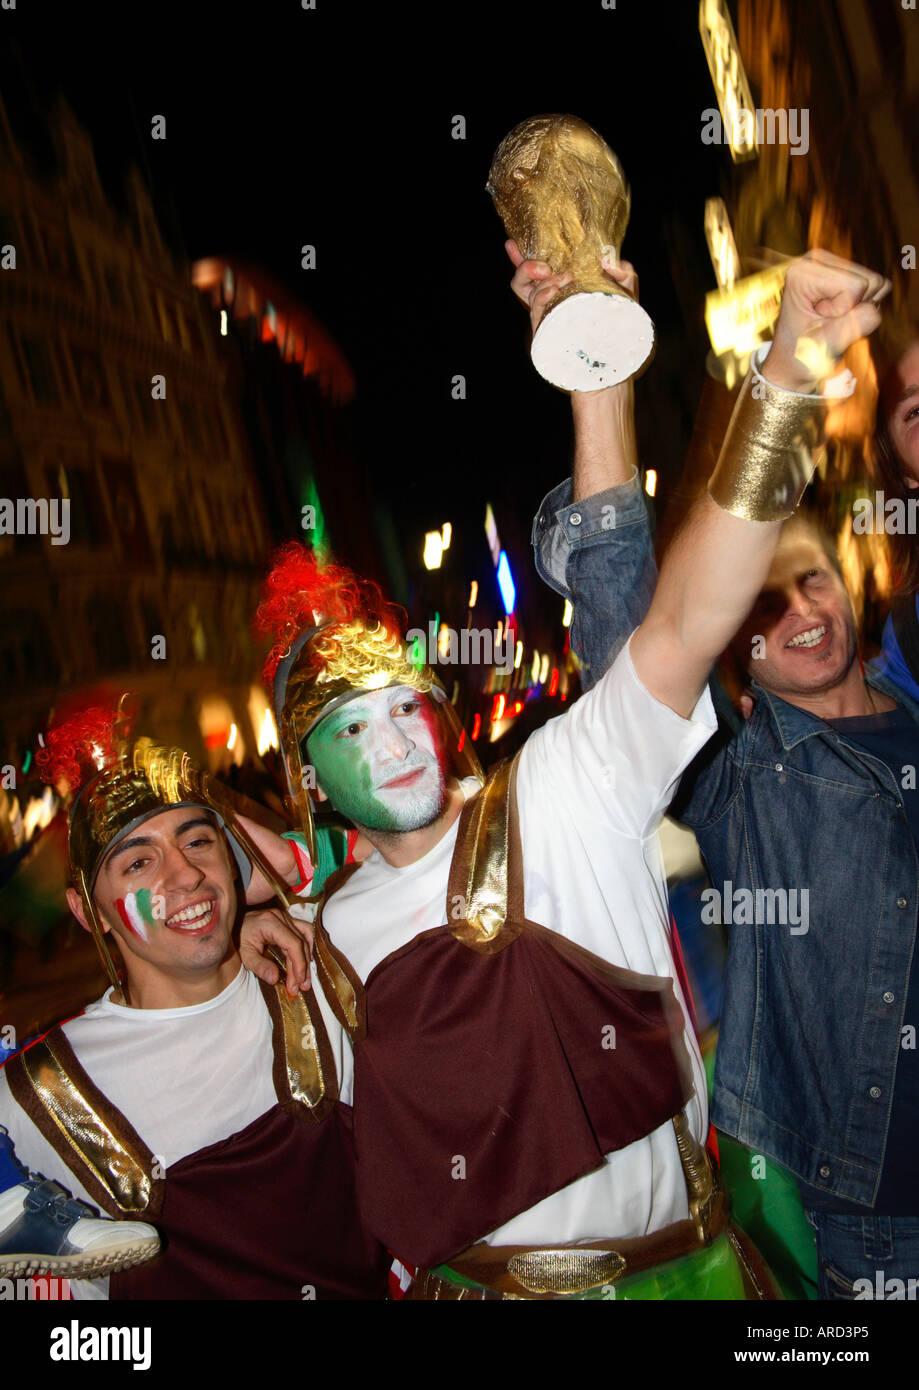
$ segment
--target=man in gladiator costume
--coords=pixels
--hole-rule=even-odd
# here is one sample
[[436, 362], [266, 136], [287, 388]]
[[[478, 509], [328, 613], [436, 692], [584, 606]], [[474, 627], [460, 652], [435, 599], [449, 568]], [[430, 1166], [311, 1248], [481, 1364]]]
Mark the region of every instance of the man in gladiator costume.
[[[366, 1232], [357, 1215], [350, 1113], [351, 1056], [346, 1034], [355, 1021], [355, 988], [332, 950], [317, 955], [312, 990], [262, 985], [241, 964], [233, 934], [245, 905], [244, 890], [256, 873], [265, 875], [263, 898], [281, 889], [222, 790], [194, 768], [186, 754], [129, 738], [117, 713], [96, 707], [73, 717], [48, 733], [40, 759], [46, 780], [69, 785], [70, 910], [92, 932], [112, 985], [100, 999], [9, 1061], [0, 1074], [0, 1117], [24, 1163], [60, 1180], [116, 1220], [153, 1222], [163, 1238], [164, 1252], [142, 1267], [112, 1274], [108, 1286], [75, 1284], [75, 1297], [152, 1298], [384, 1298], [390, 1259]], [[116, 940], [123, 968], [119, 976], [107, 944]]]
[[[285, 547], [269, 578], [258, 622], [276, 641], [267, 665], [284, 752], [307, 843], [312, 835], [309, 785], [360, 828], [374, 851], [330, 879], [316, 924], [317, 949], [335, 946], [364, 986], [365, 1010], [354, 1029], [357, 1176], [362, 1213], [372, 1233], [404, 1262], [418, 1267], [413, 1297], [768, 1297], [770, 1280], [729, 1220], [708, 1155], [706, 1089], [699, 1053], [674, 969], [656, 828], [683, 771], [717, 726], [706, 682], [713, 663], [743, 622], [769, 571], [782, 522], [797, 506], [812, 471], [804, 440], [819, 402], [798, 392], [803, 372], [794, 350], [810, 324], [815, 344], [839, 352], [877, 322], [878, 276], [856, 305], [814, 307], [786, 294], [770, 358], [744, 388], [707, 493], [699, 499], [667, 554], [648, 615], [592, 690], [529, 739], [515, 760], [483, 779], [433, 670], [416, 664], [395, 610], [375, 588], [339, 567], [322, 568], [302, 545]], [[590, 460], [632, 457], [631, 395], [627, 384], [573, 396], [576, 472], [589, 473]], [[526, 291], [535, 322], [564, 277], [544, 276]]]

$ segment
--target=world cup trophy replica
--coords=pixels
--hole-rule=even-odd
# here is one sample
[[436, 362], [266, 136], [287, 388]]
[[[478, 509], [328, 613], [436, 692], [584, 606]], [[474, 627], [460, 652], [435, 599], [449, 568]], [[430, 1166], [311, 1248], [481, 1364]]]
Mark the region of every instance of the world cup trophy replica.
[[647, 313], [604, 273], [600, 260], [611, 255], [618, 259], [630, 212], [630, 197], [621, 166], [611, 149], [587, 123], [571, 115], [548, 115], [525, 120], [504, 138], [493, 157], [487, 188], [509, 235], [526, 258], [547, 262], [555, 273], [570, 272], [575, 278], [552, 299], [534, 335], [531, 348], [532, 362], [543, 377], [561, 389], [579, 391], [600, 389], [628, 379], [646, 363], [654, 343], [654, 326]]

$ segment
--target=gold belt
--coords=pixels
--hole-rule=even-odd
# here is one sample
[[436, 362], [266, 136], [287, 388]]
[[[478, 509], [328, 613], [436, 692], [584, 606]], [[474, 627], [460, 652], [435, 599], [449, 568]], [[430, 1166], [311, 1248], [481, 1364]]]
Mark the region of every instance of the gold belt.
[[[481, 1241], [446, 1262], [455, 1273], [505, 1297], [544, 1298], [587, 1291], [702, 1249], [728, 1227], [728, 1205], [708, 1153], [693, 1137], [683, 1113], [673, 1119], [688, 1194], [690, 1216], [649, 1235], [558, 1247], [491, 1246]], [[447, 1282], [431, 1271], [420, 1271], [408, 1298], [427, 1299], [446, 1296]]]

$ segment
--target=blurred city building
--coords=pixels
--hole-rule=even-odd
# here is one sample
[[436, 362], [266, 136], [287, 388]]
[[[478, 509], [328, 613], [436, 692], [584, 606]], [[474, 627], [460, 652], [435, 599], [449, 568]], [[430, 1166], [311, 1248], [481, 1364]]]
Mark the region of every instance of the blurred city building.
[[51, 126], [60, 171], [51, 180], [36, 173], [0, 108], [0, 243], [15, 250], [15, 265], [0, 273], [0, 377], [3, 387], [0, 439], [0, 492], [4, 498], [60, 499], [70, 504], [67, 544], [46, 535], [10, 533], [0, 537], [0, 565], [5, 609], [0, 640], [0, 719], [13, 763], [21, 759], [58, 696], [101, 684], [136, 689], [146, 718], [162, 737], [184, 743], [200, 755], [235, 723], [240, 754], [256, 748], [250, 713], [253, 654], [248, 628], [255, 590], [270, 536], [236, 408], [218, 356], [205, 305], [163, 242], [148, 193], [136, 170], [128, 178], [129, 218], [118, 213], [101, 188], [90, 139], [63, 104]]
[[[165, 240], [142, 176], [130, 171], [123, 208], [101, 184], [90, 138], [63, 101], [39, 134], [15, 132], [0, 101], [0, 556], [3, 613], [0, 642], [0, 988], [19, 943], [48, 951], [64, 916], [66, 865], [58, 801], [36, 778], [36, 740], [56, 704], [94, 690], [108, 700], [127, 688], [136, 693], [137, 727], [188, 749], [200, 760], [264, 802], [267, 779], [253, 771], [252, 761], [276, 744], [274, 724], [256, 673], [260, 661], [249, 626], [272, 543], [300, 531], [301, 505], [312, 504], [322, 526], [319, 467], [330, 480], [328, 512], [343, 520], [339, 497], [348, 487], [347, 457], [341, 448], [341, 405], [353, 387], [349, 366], [320, 325], [299, 309], [296, 326], [307, 329], [313, 379], [290, 374], [269, 335], [241, 332], [230, 350], [219, 319], [193, 282], [191, 267]], [[32, 1032], [75, 1004], [68, 982], [76, 970], [96, 971], [80, 933], [71, 931], [61, 995], [22, 1000], [19, 1027]], [[358, 564], [370, 548], [361, 527], [355, 527]], [[240, 278], [252, 297], [259, 272]]]
[[[663, 529], [667, 535], [711, 472], [754, 342], [768, 340], [777, 311], [783, 263], [816, 246], [882, 271], [894, 281], [880, 350], [900, 339], [909, 323], [919, 324], [919, 274], [914, 268], [919, 222], [919, 25], [898, 0], [791, 0], [699, 0], [700, 31], [712, 71], [711, 107], [718, 107], [726, 126], [746, 104], [763, 115], [764, 139], [735, 155], [726, 143], [720, 147], [720, 185], [704, 189], [714, 264], [706, 290], [719, 290], [735, 334], [734, 350], [709, 352], [708, 374], [699, 403], [687, 465]], [[845, 358], [859, 382], [854, 396], [829, 414], [826, 455], [808, 501], [838, 538], [846, 576], [858, 609], [874, 632], [892, 581], [882, 536], [852, 537], [852, 502], [872, 487], [870, 447], [877, 393], [875, 364], [864, 341]], [[689, 313], [699, 296], [691, 262], [674, 246], [672, 268]], [[791, 136], [795, 119], [798, 149]]]
[[[6, 256], [0, 279], [0, 497], [68, 502], [69, 535], [0, 534], [4, 616], [0, 638], [0, 716], [6, 765], [28, 772], [28, 751], [57, 698], [92, 687], [131, 688], [140, 696], [139, 721], [218, 768], [242, 763], [266, 747], [274, 733], [265, 696], [253, 679], [258, 660], [249, 625], [271, 543], [298, 531], [306, 502], [323, 518], [316, 480], [320, 462], [341, 493], [349, 484], [334, 413], [354, 388], [348, 364], [324, 330], [303, 310], [296, 311], [316, 380], [298, 378], [299, 397], [257, 315], [229, 354], [219, 320], [193, 283], [191, 267], [167, 247], [147, 189], [136, 169], [128, 176], [126, 217], [106, 195], [99, 179], [90, 138], [62, 102], [49, 126], [57, 167], [49, 172], [14, 135], [0, 105], [0, 243]], [[258, 271], [242, 279], [248, 302], [256, 296]]]
[[355, 394], [355, 376], [343, 352], [317, 317], [267, 272], [230, 257], [213, 257], [196, 261], [191, 268], [192, 281], [210, 305], [218, 352], [237, 402], [274, 541], [301, 536], [322, 554], [332, 553], [364, 574], [405, 585], [403, 575], [390, 576], [378, 536], [386, 529], [366, 471], [355, 457], [350, 406]]

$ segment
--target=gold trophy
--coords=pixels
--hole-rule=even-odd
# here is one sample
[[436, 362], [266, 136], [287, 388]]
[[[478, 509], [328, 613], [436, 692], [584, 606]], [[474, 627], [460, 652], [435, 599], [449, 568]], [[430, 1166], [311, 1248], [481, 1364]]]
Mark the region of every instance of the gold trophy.
[[531, 356], [536, 369], [551, 383], [565, 390], [583, 391], [599, 389], [628, 379], [644, 365], [653, 349], [654, 329], [650, 316], [601, 269], [602, 257], [617, 256], [629, 221], [630, 196], [620, 164], [610, 148], [588, 124], [572, 115], [552, 115], [526, 119], [506, 136], [493, 157], [487, 188], [507, 231], [526, 258], [547, 262], [555, 273], [571, 272], [575, 278], [553, 298], [532, 339]]

